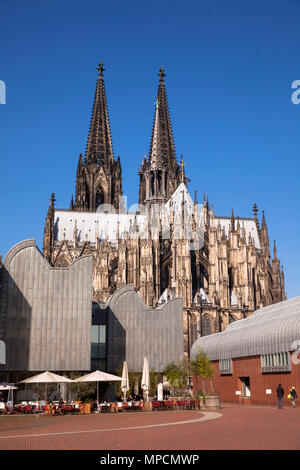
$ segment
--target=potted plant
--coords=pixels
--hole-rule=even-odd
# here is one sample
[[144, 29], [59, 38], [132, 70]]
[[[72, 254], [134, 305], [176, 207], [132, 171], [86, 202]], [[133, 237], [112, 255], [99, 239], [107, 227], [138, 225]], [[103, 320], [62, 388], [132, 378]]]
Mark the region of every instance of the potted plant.
[[[197, 355], [195, 360], [191, 362], [191, 366], [193, 375], [200, 377], [202, 381], [202, 391], [198, 391], [201, 396], [200, 402], [200, 406], [208, 408], [220, 408], [220, 403], [219, 396], [214, 393], [213, 385], [212, 380], [215, 370], [213, 366], [209, 357], [207, 357], [204, 351], [200, 351]], [[209, 380], [211, 387], [211, 394], [206, 394], [205, 385], [205, 380]]]

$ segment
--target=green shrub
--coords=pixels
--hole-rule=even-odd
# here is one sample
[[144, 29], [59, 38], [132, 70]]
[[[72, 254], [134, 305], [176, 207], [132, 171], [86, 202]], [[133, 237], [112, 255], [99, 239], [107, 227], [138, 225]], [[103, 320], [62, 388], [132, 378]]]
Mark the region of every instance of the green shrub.
[[196, 357], [196, 358], [191, 364], [192, 371], [195, 376], [199, 376], [202, 379], [203, 393], [205, 396], [205, 379], [209, 379], [210, 381], [212, 393], [213, 395], [214, 393], [212, 382], [212, 378], [215, 372], [215, 370], [211, 362], [210, 358], [208, 358], [204, 352], [205, 351], [200, 350]]

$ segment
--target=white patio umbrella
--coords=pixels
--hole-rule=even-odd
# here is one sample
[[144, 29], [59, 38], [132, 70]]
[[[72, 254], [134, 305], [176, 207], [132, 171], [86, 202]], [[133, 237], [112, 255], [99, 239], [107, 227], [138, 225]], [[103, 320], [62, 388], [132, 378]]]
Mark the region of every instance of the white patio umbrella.
[[98, 387], [98, 383], [104, 381], [108, 381], [106, 382], [113, 381], [122, 381], [122, 378], [114, 375], [97, 370], [93, 372], [80, 377], [74, 380], [74, 382], [97, 382], [97, 404], [99, 403], [98, 396], [99, 396]]
[[23, 380], [18, 383], [44, 383], [46, 384], [45, 389], [45, 400], [46, 402], [47, 394], [47, 384], [50, 383], [61, 383], [65, 382], [69, 383], [74, 381], [66, 377], [47, 371], [46, 371], [42, 373]]
[[14, 385], [15, 384], [11, 384], [4, 382], [3, 381], [0, 385], [0, 390], [8, 390], [8, 397], [7, 401], [12, 401], [13, 404], [13, 390], [17, 390], [19, 388]]
[[128, 362], [124, 361], [122, 374], [122, 378], [121, 387], [124, 397], [124, 403], [126, 399], [126, 393], [129, 389], [129, 385], [128, 368], [127, 363]]
[[0, 390], [14, 390], [19, 388], [14, 385], [15, 384], [10, 384], [3, 382], [5, 383], [0, 383]]
[[145, 392], [147, 400], [147, 402], [149, 401], [148, 394], [149, 396], [150, 384], [150, 378], [148, 361], [146, 357], [144, 357], [143, 371], [142, 375], [142, 379], [141, 386], [142, 388]]

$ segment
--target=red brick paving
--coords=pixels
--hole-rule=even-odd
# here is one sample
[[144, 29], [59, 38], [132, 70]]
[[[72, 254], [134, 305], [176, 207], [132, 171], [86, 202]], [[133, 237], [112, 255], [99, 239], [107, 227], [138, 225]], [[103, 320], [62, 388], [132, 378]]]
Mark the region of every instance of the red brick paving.
[[[203, 415], [198, 411], [176, 411], [108, 414], [77, 416], [23, 416], [19, 417], [9, 416], [0, 416], [0, 450], [121, 450], [173, 450], [177, 449], [206, 450], [300, 450], [300, 407], [295, 409], [287, 408], [280, 410], [273, 408], [224, 406], [223, 408], [210, 413], [221, 413], [221, 417], [212, 420], [183, 424], [175, 424], [186, 420], [199, 420]], [[165, 423], [175, 423], [164, 427], [154, 427], [125, 430], [120, 428], [154, 425]], [[41, 435], [51, 433], [64, 433], [57, 435]], [[8, 436], [25, 436], [23, 437], [7, 437]]]

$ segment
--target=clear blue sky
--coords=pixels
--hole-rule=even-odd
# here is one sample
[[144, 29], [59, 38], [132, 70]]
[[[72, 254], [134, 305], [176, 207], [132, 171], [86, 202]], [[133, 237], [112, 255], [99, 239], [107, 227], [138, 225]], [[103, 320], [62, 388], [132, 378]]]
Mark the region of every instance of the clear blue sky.
[[1, 166], [0, 201], [0, 252], [4, 257], [11, 246], [27, 238], [36, 238], [38, 246], [42, 248], [43, 227], [51, 191], [56, 193], [57, 207], [68, 207], [75, 188], [76, 167], [79, 153], [85, 150], [97, 74], [97, 63], [102, 60], [106, 69], [105, 79], [115, 157], [120, 154], [123, 174], [123, 188], [130, 205], [138, 199], [138, 167], [144, 154], [149, 148], [158, 80], [157, 73], [161, 65], [165, 67], [168, 98], [178, 159], [184, 154], [191, 195], [197, 189], [199, 201], [207, 193], [217, 215], [230, 215], [232, 206], [236, 215], [251, 216], [254, 201], [265, 212], [272, 246], [276, 238], [278, 253], [286, 275], [286, 288], [289, 298], [300, 294], [300, 260], [299, 239], [300, 229], [299, 160], [300, 106], [291, 103], [292, 82], [300, 78], [300, 1], [254, 0], [150, 0], [146, 1], [122, 0], [103, 1], [99, 0], [18, 0], [8, 1], [0, 0], [0, 79], [6, 83], [7, 94], [5, 106], [0, 104], [0, 144]]

